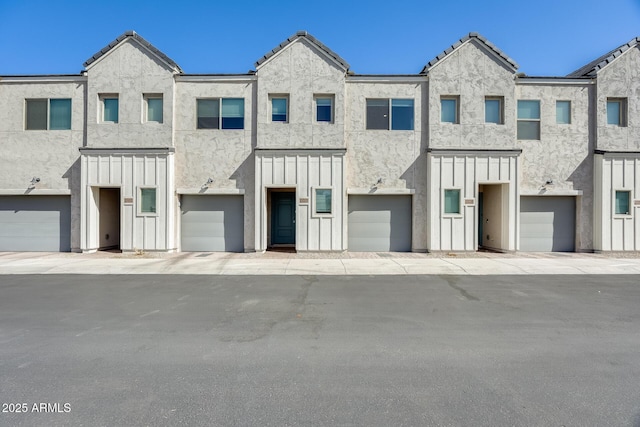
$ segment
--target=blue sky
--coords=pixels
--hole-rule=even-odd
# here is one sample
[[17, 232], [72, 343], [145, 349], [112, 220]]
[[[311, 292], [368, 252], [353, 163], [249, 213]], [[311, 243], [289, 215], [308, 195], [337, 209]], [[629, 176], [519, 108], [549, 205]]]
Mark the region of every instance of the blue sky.
[[512, 0], [440, 1], [423, 0], [365, 1], [334, 0], [314, 1], [190, 1], [162, 1], [112, 0], [108, 2], [57, 0], [0, 0], [0, 75], [29, 74], [74, 74], [81, 71], [83, 62], [126, 30], [134, 30], [178, 63], [186, 73], [244, 73], [253, 68], [256, 60], [298, 30], [306, 30], [349, 62], [353, 72], [367, 74], [417, 74], [424, 64], [470, 31], [479, 32], [519, 63], [520, 71], [529, 75], [548, 76], [565, 75], [640, 34], [640, 0], [541, 0], [517, 2]]

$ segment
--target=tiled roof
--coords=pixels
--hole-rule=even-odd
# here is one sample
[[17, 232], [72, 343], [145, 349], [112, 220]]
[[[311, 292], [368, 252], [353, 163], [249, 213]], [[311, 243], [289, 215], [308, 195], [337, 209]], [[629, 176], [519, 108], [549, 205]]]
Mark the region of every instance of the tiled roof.
[[126, 31], [86, 61], [83, 65], [85, 68], [95, 62], [124, 40], [128, 38], [132, 38], [152, 52], [168, 65], [172, 68], [179, 72], [182, 72], [182, 70], [177, 63], [176, 63], [150, 43], [134, 31]]
[[310, 42], [319, 49], [339, 64], [345, 71], [349, 69], [350, 65], [345, 60], [314, 37], [305, 31], [298, 31], [298, 32], [285, 40], [257, 61], [254, 63], [257, 68], [277, 53], [298, 39], [303, 38]]
[[628, 42], [616, 48], [591, 62], [567, 75], [570, 77], [592, 77], [596, 75], [599, 70], [603, 68], [629, 49], [639, 44], [640, 42], [640, 37], [636, 37]]
[[465, 36], [431, 60], [426, 65], [421, 72], [421, 74], [426, 74], [435, 64], [439, 62], [466, 42], [473, 39], [478, 41], [488, 49], [494, 53], [511, 67], [512, 67], [515, 72], [519, 67], [517, 63], [484, 37], [478, 33], [474, 32], [471, 32]]

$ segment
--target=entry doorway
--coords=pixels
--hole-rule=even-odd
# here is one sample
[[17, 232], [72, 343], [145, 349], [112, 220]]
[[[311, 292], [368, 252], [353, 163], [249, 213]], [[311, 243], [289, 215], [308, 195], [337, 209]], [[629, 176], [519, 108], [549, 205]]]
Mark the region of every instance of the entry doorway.
[[99, 188], [98, 210], [99, 224], [99, 250], [120, 250], [120, 245], [121, 227], [120, 223], [121, 219], [121, 192], [120, 188]]
[[295, 189], [270, 189], [268, 192], [268, 197], [270, 228], [269, 248], [286, 248], [295, 249], [296, 239], [296, 196]]
[[508, 209], [509, 204], [508, 199], [508, 184], [480, 184], [478, 188], [477, 206], [478, 210], [478, 222], [477, 226], [478, 234], [478, 249], [485, 249], [502, 251], [508, 249], [509, 220]]

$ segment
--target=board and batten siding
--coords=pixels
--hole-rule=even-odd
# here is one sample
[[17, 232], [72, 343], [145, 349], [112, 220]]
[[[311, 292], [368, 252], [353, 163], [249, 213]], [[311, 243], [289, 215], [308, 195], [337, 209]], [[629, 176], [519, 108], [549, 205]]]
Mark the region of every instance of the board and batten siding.
[[[345, 213], [344, 158], [344, 150], [274, 150], [264, 149], [256, 151], [256, 250], [266, 250], [268, 244], [267, 237], [267, 216], [271, 214], [267, 209], [267, 190], [282, 188], [296, 189], [296, 251], [345, 251], [344, 224]], [[313, 192], [314, 188], [332, 188], [332, 215], [318, 215], [313, 212]]]
[[[99, 219], [99, 188], [121, 188], [121, 239], [120, 246], [123, 251], [145, 250], [160, 251], [176, 250], [175, 235], [175, 222], [176, 200], [174, 193], [174, 153], [167, 149], [160, 149], [141, 152], [135, 152], [128, 150], [83, 150], [81, 165], [81, 185], [84, 200], [81, 209], [82, 223], [81, 238], [83, 251], [91, 251], [98, 248]], [[138, 208], [140, 187], [156, 187], [156, 214], [140, 214]]]
[[[503, 196], [503, 211], [501, 229], [501, 250], [516, 250], [516, 241], [518, 198], [518, 162], [519, 150], [490, 151], [471, 151], [437, 150], [428, 151], [427, 159], [429, 195], [428, 200], [428, 229], [430, 233], [428, 240], [428, 250], [433, 251], [457, 250], [462, 251], [475, 251], [478, 247], [478, 185], [489, 184], [506, 184], [507, 192]], [[444, 189], [460, 189], [461, 205], [459, 214], [444, 214]]]
[[[640, 153], [606, 152], [601, 152], [595, 154], [595, 185], [594, 198], [596, 202], [594, 220], [594, 251], [635, 251], [640, 250], [640, 219], [637, 211], [640, 205], [635, 203], [640, 199]], [[628, 215], [615, 215], [615, 191], [630, 191], [630, 211]]]

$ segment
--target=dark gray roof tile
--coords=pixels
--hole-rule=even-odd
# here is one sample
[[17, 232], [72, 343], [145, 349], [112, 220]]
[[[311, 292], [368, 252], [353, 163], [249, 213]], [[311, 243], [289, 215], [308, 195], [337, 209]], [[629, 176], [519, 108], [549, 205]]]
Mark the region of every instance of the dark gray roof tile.
[[303, 38], [307, 40], [339, 64], [345, 71], [349, 70], [350, 66], [346, 61], [337, 54], [306, 31], [299, 31], [281, 43], [275, 48], [254, 63], [257, 68], [277, 53], [298, 39]]
[[426, 74], [434, 65], [442, 60], [466, 42], [472, 39], [476, 40], [503, 60], [515, 71], [519, 67], [517, 63], [498, 48], [477, 32], [470, 32], [470, 33], [461, 38], [451, 46], [439, 54], [425, 65], [420, 74]]
[[110, 51], [127, 38], [132, 38], [152, 52], [168, 65], [172, 68], [179, 72], [183, 72], [179, 65], [134, 31], [126, 31], [99, 51], [86, 61], [83, 65], [86, 68]]
[[640, 37], [635, 37], [628, 42], [610, 51], [580, 68], [567, 75], [569, 77], [592, 77], [596, 75], [599, 70], [603, 68], [629, 49], [636, 46], [640, 43]]

